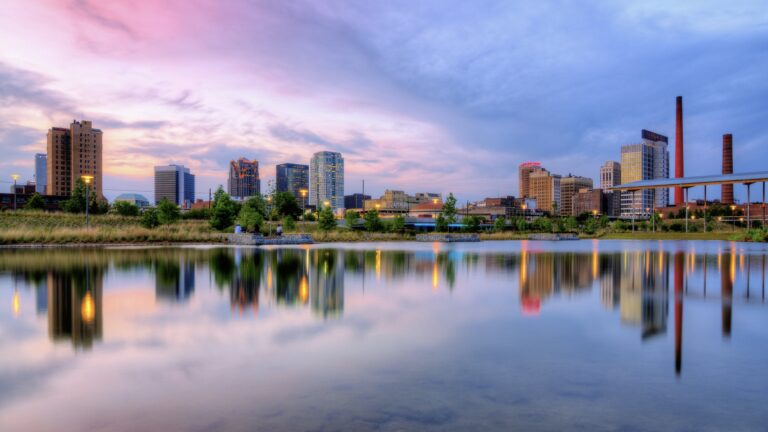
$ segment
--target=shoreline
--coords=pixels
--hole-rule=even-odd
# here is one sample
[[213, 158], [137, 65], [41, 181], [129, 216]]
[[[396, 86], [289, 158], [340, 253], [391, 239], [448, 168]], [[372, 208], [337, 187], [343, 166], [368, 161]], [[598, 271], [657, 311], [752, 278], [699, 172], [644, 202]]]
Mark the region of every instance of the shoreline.
[[[223, 237], [221, 242], [210, 239], [195, 241], [186, 240], [172, 241], [150, 241], [146, 240], [136, 241], [106, 242], [66, 242], [62, 243], [52, 242], [14, 243], [0, 244], [0, 249], [25, 249], [90, 248], [125, 247], [175, 247], [198, 246], [244, 246], [225, 241]], [[700, 233], [639, 232], [635, 234], [631, 233], [605, 233], [600, 235], [590, 236], [580, 235], [578, 240], [635, 240], [646, 241], [650, 240], [669, 241], [684, 241], [688, 240], [705, 241], [731, 241], [746, 242], [745, 238], [733, 239], [741, 233], [726, 232]], [[391, 242], [424, 243], [416, 240], [415, 236], [407, 236], [378, 233], [380, 235], [362, 235], [357, 238], [352, 238], [348, 235], [328, 238], [323, 235], [318, 236], [311, 244], [353, 243], [368, 243]], [[485, 233], [480, 235], [480, 242], [489, 241], [517, 241], [528, 240], [528, 234], [513, 234]], [[529, 240], [533, 241], [576, 241], [574, 240]]]

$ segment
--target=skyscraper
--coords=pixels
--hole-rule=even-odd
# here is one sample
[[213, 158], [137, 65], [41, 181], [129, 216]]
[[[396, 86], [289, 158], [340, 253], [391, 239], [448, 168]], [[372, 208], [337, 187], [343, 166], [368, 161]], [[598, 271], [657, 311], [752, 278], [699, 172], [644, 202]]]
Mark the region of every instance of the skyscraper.
[[155, 204], [159, 203], [164, 197], [183, 208], [188, 208], [195, 199], [195, 176], [191, 174], [189, 169], [181, 165], [168, 165], [166, 166], [157, 166], [154, 168], [155, 172]]
[[46, 194], [47, 174], [47, 155], [39, 153], [35, 155], [35, 174], [36, 192], [43, 195]]
[[601, 166], [600, 173], [600, 185], [601, 189], [606, 190], [610, 188], [622, 184], [621, 173], [621, 163], [614, 161], [607, 161]]
[[589, 178], [578, 176], [574, 176], [569, 174], [569, 175], [560, 179], [560, 200], [561, 202], [560, 215], [575, 215], [573, 207], [573, 197], [582, 189], [593, 189], [593, 181]]
[[47, 133], [47, 154], [48, 158], [46, 167], [48, 195], [69, 196], [79, 180], [85, 175], [92, 176], [90, 187], [99, 197], [103, 196], [102, 181], [102, 130], [92, 128], [92, 121], [72, 121], [69, 129], [53, 127]]
[[242, 157], [237, 160], [232, 160], [229, 166], [228, 189], [229, 194], [233, 197], [244, 198], [254, 196], [260, 194], [260, 179], [258, 165], [258, 161], [254, 160], [250, 161]]
[[333, 210], [343, 208], [344, 204], [344, 161], [341, 153], [325, 151], [314, 153], [311, 160], [310, 167], [310, 204], [320, 207], [327, 201]]
[[525, 162], [519, 165], [519, 196], [522, 198], [526, 197], [530, 197], [530, 186], [529, 179], [531, 174], [535, 172], [539, 172], [546, 171], [539, 162]]
[[[637, 181], [664, 178], [669, 178], [669, 160], [668, 137], [642, 129], [642, 143], [625, 145], [621, 149], [621, 171], [622, 183], [628, 183]], [[621, 217], [629, 217], [648, 216], [653, 209], [667, 206], [669, 201], [669, 189], [653, 189], [633, 192], [622, 192], [621, 199]]]
[[288, 192], [292, 193], [302, 207], [306, 207], [309, 190], [309, 166], [305, 165], [289, 163], [276, 165], [276, 192]]
[[561, 190], [561, 176], [549, 173], [547, 170], [542, 169], [530, 173], [529, 178], [529, 198], [536, 198], [536, 205], [538, 209], [553, 214], [559, 214], [561, 207], [561, 198], [560, 194]]

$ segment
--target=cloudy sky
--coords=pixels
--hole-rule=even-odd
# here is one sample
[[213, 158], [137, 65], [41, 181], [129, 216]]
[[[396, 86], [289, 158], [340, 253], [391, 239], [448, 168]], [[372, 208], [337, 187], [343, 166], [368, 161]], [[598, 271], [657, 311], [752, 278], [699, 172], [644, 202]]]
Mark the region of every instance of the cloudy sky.
[[606, 1], [238, 1], [196, 0], [160, 1], [7, 0], [0, 13], [0, 180], [7, 181], [14, 172], [31, 179], [34, 153], [45, 151], [46, 129], [85, 117], [104, 131], [105, 194], [111, 198], [126, 189], [151, 196], [153, 165], [172, 163], [188, 165], [198, 177], [198, 196], [226, 181], [228, 160], [242, 156], [259, 160], [263, 183], [274, 177], [274, 164], [285, 162], [307, 163], [315, 150], [342, 151], [346, 161], [346, 193], [358, 192], [364, 177], [367, 192], [380, 193], [386, 188], [456, 193], [462, 200], [517, 193], [517, 164], [534, 159], [554, 171], [597, 177], [602, 161], [619, 158], [619, 145], [638, 141], [642, 127], [674, 137], [674, 96], [685, 96], [686, 175], [719, 173], [721, 134], [734, 133], [735, 168], [738, 172], [768, 169], [768, 12], [764, 0]]

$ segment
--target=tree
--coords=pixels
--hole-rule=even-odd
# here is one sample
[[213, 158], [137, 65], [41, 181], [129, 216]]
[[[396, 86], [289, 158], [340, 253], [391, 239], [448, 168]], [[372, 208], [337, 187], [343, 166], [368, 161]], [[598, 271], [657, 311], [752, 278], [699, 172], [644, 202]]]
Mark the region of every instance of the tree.
[[296, 199], [292, 193], [288, 192], [279, 192], [274, 195], [272, 201], [273, 207], [276, 211], [278, 216], [290, 216], [296, 218], [302, 214], [302, 211]]
[[158, 217], [158, 213], [156, 209], [147, 209], [143, 214], [140, 221], [140, 225], [145, 228], [150, 229], [155, 228], [160, 225], [159, 219]]
[[377, 231], [381, 231], [383, 227], [381, 220], [378, 214], [378, 210], [373, 209], [366, 212], [364, 216], [364, 225], [367, 231], [375, 232]]
[[30, 210], [41, 210], [45, 209], [45, 201], [39, 193], [35, 192], [30, 198], [25, 205], [23, 209]]
[[114, 203], [113, 207], [117, 213], [121, 216], [138, 216], [140, 213], [140, 208], [136, 205], [130, 202], [126, 201], [118, 201]]
[[331, 231], [335, 229], [337, 225], [337, 223], [332, 210], [330, 206], [326, 206], [321, 209], [319, 214], [318, 221], [318, 226], [320, 230], [325, 231]]
[[578, 221], [573, 216], [566, 218], [565, 223], [565, 229], [568, 231], [576, 231], [578, 227]]
[[516, 226], [517, 230], [521, 232], [523, 232], [527, 230], [528, 228], [528, 224], [524, 218], [519, 218], [517, 221]]
[[593, 234], [596, 232], [597, 228], [597, 221], [593, 218], [591, 218], [586, 220], [584, 229], [587, 234]]
[[296, 224], [292, 216], [288, 215], [284, 217], [282, 222], [284, 230], [293, 230], [296, 228]]
[[236, 222], [247, 232], [257, 233], [261, 231], [261, 228], [264, 222], [264, 219], [262, 214], [258, 212], [254, 206], [243, 205], [240, 211]]
[[267, 205], [262, 195], [256, 195], [249, 198], [243, 203], [243, 207], [249, 207], [258, 213], [263, 217], [267, 217]]
[[533, 222], [533, 229], [537, 231], [544, 232], [548, 232], [552, 230], [552, 223], [550, 219], [546, 217], [537, 217]]
[[166, 198], [163, 198], [157, 205], [157, 212], [158, 220], [162, 225], [172, 224], [176, 222], [181, 218], [180, 214], [180, 210], [177, 205]]
[[497, 217], [495, 221], [494, 222], [494, 231], [501, 232], [505, 230], [507, 222], [505, 217]]
[[451, 192], [443, 205], [441, 214], [443, 215], [446, 220], [448, 224], [455, 223], [456, 221], [456, 213], [457, 215], [456, 206], [457, 200]]
[[214, 201], [212, 204], [212, 210], [210, 224], [214, 229], [223, 230], [231, 226], [239, 210], [237, 205], [223, 189], [222, 187], [219, 187], [214, 196]]
[[443, 214], [444, 213], [440, 213], [437, 217], [435, 223], [435, 231], [438, 232], [447, 232], [449, 229], [449, 224], [446, 218]]
[[464, 226], [464, 230], [468, 232], [475, 233], [479, 231], [480, 225], [480, 218], [476, 216], [466, 216], [463, 221]]
[[[64, 201], [62, 204], [62, 209], [67, 212], [72, 213], [85, 213], [86, 197], [86, 186], [82, 179], [77, 179], [69, 199]], [[95, 191], [89, 190], [89, 194], [90, 196], [88, 200], [89, 206], [89, 212], [92, 214], [106, 214], [109, 210], [109, 205], [107, 201], [101, 198], [99, 198]]]
[[599, 227], [604, 229], [608, 227], [610, 222], [608, 216], [606, 215], [604, 215], [600, 217], [599, 222]]
[[402, 215], [396, 215], [393, 219], [391, 227], [392, 231], [396, 232], [401, 233], [405, 230], [405, 217]]
[[345, 224], [348, 229], [353, 229], [355, 224], [356, 224], [359, 215], [356, 211], [352, 210], [347, 210], [345, 213]]

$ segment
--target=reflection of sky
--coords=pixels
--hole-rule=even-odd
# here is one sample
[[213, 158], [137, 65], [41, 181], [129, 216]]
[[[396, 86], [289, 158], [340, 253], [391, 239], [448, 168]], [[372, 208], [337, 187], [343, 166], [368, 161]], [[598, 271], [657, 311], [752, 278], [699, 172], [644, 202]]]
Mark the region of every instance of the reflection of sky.
[[[228, 291], [217, 288], [205, 265], [197, 265], [194, 295], [181, 304], [156, 301], [155, 276], [145, 271], [111, 269], [103, 283], [103, 338], [89, 350], [75, 350], [70, 344], [48, 340], [46, 315], [35, 314], [35, 291], [25, 282], [17, 281], [21, 310], [17, 318], [10, 311], [14, 283], [4, 274], [0, 282], [0, 385], [0, 430], [80, 430], [89, 428], [173, 430], [206, 429], [252, 430], [309, 429], [436, 429], [560, 429], [578, 426], [589, 429], [750, 429], [768, 420], [760, 405], [765, 399], [765, 373], [768, 314], [759, 296], [761, 268], [752, 261], [751, 278], [756, 298], [745, 300], [746, 275], [737, 264], [734, 286], [732, 337], [725, 339], [721, 333], [720, 279], [713, 254], [708, 273], [708, 297], [702, 296], [703, 275], [698, 266], [688, 277], [688, 294], [684, 297], [683, 372], [675, 377], [672, 296], [666, 333], [642, 340], [638, 326], [621, 324], [619, 309], [607, 309], [601, 302], [600, 280], [592, 280], [586, 289], [556, 293], [547, 297], [537, 318], [522, 315], [519, 304], [519, 272], [488, 265], [482, 255], [475, 264], [462, 259], [475, 253], [504, 253], [517, 258], [518, 241], [448, 246], [457, 265], [452, 289], [440, 271], [438, 289], [433, 289], [431, 266], [421, 275], [412, 269], [403, 277], [388, 277], [389, 255], [383, 253], [380, 278], [373, 272], [344, 272], [344, 311], [339, 317], [325, 319], [311, 312], [308, 306], [278, 304], [262, 290], [257, 314], [232, 311]], [[726, 243], [695, 243], [697, 254], [733, 249], [758, 257], [764, 246]], [[529, 250], [582, 251], [591, 259], [592, 242], [539, 243]], [[628, 254], [659, 246], [655, 243], [599, 242], [601, 255], [628, 249]], [[663, 244], [667, 251], [690, 250], [691, 243]], [[376, 245], [383, 251], [403, 249], [403, 244]], [[409, 245], [405, 247], [431, 253], [432, 245]], [[361, 250], [360, 245], [339, 245], [340, 249]], [[581, 270], [592, 274], [591, 265]]]

